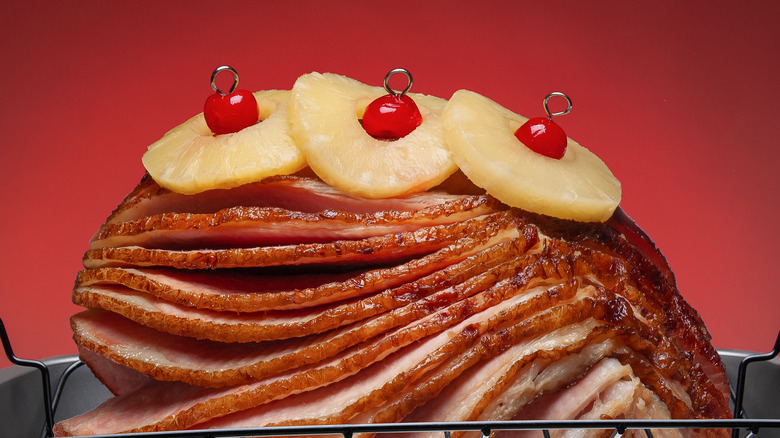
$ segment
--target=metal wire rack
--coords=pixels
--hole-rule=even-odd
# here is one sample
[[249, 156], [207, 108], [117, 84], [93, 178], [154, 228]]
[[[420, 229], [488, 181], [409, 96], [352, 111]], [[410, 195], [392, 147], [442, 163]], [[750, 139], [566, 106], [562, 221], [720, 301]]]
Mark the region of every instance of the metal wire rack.
[[[372, 424], [322, 425], [199, 430], [121, 434], [123, 438], [146, 437], [150, 438], [175, 437], [198, 437], [203, 438], [261, 436], [302, 436], [325, 435], [351, 438], [356, 434], [412, 433], [417, 432], [440, 432], [444, 438], [450, 438], [451, 432], [475, 431], [487, 438], [493, 431], [522, 430], [532, 430], [541, 431], [545, 438], [551, 437], [551, 431], [566, 430], [596, 430], [611, 431], [611, 437], [620, 437], [628, 431], [643, 431], [648, 438], [653, 438], [652, 430], [665, 429], [732, 429], [732, 438], [745, 437], [757, 437], [762, 430], [780, 431], [780, 418], [750, 419], [743, 408], [745, 398], [748, 366], [754, 363], [773, 360], [780, 352], [780, 332], [772, 350], [764, 354], [752, 354], [744, 356], [738, 364], [736, 383], [732, 384], [733, 419], [659, 420], [610, 419], [589, 421], [578, 420], [560, 421], [506, 421], [450, 422]], [[84, 364], [75, 356], [70, 359], [57, 379], [56, 385], [51, 386], [52, 374], [48, 366], [42, 361], [17, 358], [14, 354], [9, 337], [0, 318], [0, 336], [6, 356], [15, 365], [34, 368], [40, 372], [44, 417], [41, 434], [43, 438], [53, 436], [52, 429], [57, 409], [70, 376]], [[778, 393], [770, 403], [780, 403], [780, 393]], [[117, 437], [121, 435], [97, 435], [92, 438]]]

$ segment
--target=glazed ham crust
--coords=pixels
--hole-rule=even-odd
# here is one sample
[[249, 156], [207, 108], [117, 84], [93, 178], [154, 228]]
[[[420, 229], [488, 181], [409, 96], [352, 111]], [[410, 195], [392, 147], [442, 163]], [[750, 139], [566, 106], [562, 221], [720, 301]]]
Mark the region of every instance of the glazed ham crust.
[[[74, 302], [89, 309], [72, 317], [73, 335], [83, 359], [117, 396], [92, 411], [56, 424], [57, 436], [188, 429], [338, 423], [536, 419], [651, 418], [730, 418], [726, 371], [698, 314], [682, 299], [668, 264], [649, 238], [619, 209], [606, 224], [590, 224], [552, 219], [509, 208], [474, 188], [450, 181], [428, 192], [395, 199], [365, 200], [337, 192], [310, 175], [271, 178], [235, 189], [180, 195], [160, 188], [148, 176], [126, 197], [94, 237], [73, 291]], [[684, 430], [672, 435], [726, 436], [722, 430]]]

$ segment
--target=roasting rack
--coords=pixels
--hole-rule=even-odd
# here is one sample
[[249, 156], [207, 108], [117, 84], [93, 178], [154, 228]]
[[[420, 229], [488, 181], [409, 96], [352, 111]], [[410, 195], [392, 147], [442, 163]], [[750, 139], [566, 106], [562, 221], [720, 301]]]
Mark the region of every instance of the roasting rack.
[[[381, 435], [387, 433], [440, 432], [443, 438], [450, 438], [451, 432], [470, 431], [479, 432], [482, 437], [488, 437], [493, 431], [516, 430], [530, 430], [541, 431], [545, 438], [550, 438], [551, 431], [588, 429], [611, 431], [611, 437], [619, 437], [628, 431], [643, 431], [648, 438], [653, 438], [652, 430], [665, 429], [731, 429], [733, 438], [749, 438], [761, 436], [780, 436], [780, 417], [777, 413], [780, 406], [780, 364], [771, 361], [780, 354], [780, 332], [773, 348], [766, 354], [751, 354], [726, 350], [720, 351], [732, 384], [731, 397], [734, 419], [660, 420], [641, 420], [611, 419], [587, 421], [580, 420], [560, 421], [500, 421], [327, 425], [178, 431], [170, 432], [136, 433], [117, 435], [100, 435], [92, 437], [114, 437], [133, 438], [138, 437], [161, 438], [186, 437], [215, 438], [219, 437], [328, 435], [348, 438], [364, 433]], [[42, 404], [43, 420], [34, 428], [40, 427], [40, 434], [35, 431], [33, 435], [14, 429], [4, 429], [1, 423], [14, 420], [0, 410], [0, 438], [5, 438], [4, 433], [21, 438], [32, 436], [51, 437], [56, 414], [63, 399], [76, 400], [85, 396], [84, 389], [94, 398], [95, 394], [80, 384], [70, 385], [76, 387], [68, 389], [68, 383], [73, 375], [79, 374], [91, 379], [93, 384], [101, 386], [91, 373], [75, 355], [58, 357], [45, 361], [22, 359], [14, 355], [9, 337], [0, 318], [0, 335], [6, 355], [18, 370], [26, 370], [23, 375], [30, 384], [34, 379], [34, 372], [26, 372], [28, 368], [35, 368], [40, 374], [40, 387], [37, 402]], [[769, 416], [773, 418], [750, 418], [745, 407], [748, 367], [753, 364], [752, 368], [772, 365], [773, 374], [769, 382], [758, 382], [759, 386], [769, 384], [768, 392], [761, 404], [771, 409], [773, 413], [759, 408], [758, 417]], [[98, 394], [92, 404], [97, 405], [111, 395], [103, 388], [105, 394]], [[81, 412], [64, 412], [62, 418], [66, 418]], [[24, 395], [30, 397], [35, 388], [28, 388]], [[751, 384], [764, 379], [763, 375], [757, 379], [754, 374]], [[35, 417], [41, 417], [41, 410], [39, 405]], [[56, 375], [56, 384], [52, 384]]]

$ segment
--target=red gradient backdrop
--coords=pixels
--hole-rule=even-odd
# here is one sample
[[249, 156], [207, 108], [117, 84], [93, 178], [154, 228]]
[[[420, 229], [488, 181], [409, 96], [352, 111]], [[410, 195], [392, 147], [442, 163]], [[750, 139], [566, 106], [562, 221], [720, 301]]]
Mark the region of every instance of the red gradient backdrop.
[[780, 125], [777, 121], [780, 69], [776, 46], [780, 39], [778, 2], [676, 1], [631, 2], [531, 1], [242, 1], [136, 1], [4, 2], [0, 16], [0, 155], [0, 279], [0, 311], [18, 356], [33, 358], [75, 353], [67, 318], [79, 309], [70, 302], [71, 287], [90, 236], [143, 174], [140, 156], [164, 132], [202, 110], [213, 68], [227, 63], [239, 70], [243, 89], [290, 88], [297, 76], [311, 71], [336, 72], [379, 86], [386, 71], [402, 65], [414, 74], [414, 91], [446, 97], [461, 87], [477, 91], [526, 116], [542, 115], [542, 97], [554, 90], [566, 92], [574, 100], [573, 112], [559, 120], [567, 133], [601, 157], [623, 183], [623, 208], [650, 234], [674, 267], [682, 294], [702, 314], [717, 347], [769, 351], [780, 327], [777, 276], [780, 208], [777, 202]]

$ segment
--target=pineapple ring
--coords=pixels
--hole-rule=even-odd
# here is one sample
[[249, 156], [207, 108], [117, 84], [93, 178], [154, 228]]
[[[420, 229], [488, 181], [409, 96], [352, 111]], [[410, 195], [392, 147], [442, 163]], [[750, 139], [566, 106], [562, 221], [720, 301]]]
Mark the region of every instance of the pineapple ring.
[[619, 182], [604, 163], [595, 155], [571, 139], [567, 139], [566, 153], [560, 160], [543, 156], [526, 147], [513, 134], [528, 119], [514, 113], [482, 95], [466, 90], [459, 90], [453, 94], [442, 115], [446, 139], [455, 161], [467, 177], [490, 194], [506, 204], [533, 212], [560, 218], [590, 222], [603, 222], [610, 218], [620, 201], [621, 189]]
[[362, 127], [359, 120], [370, 102], [387, 93], [385, 89], [367, 85], [350, 78], [334, 74], [311, 73], [300, 76], [293, 87], [289, 110], [289, 117], [293, 138], [304, 153], [311, 169], [325, 182], [341, 191], [368, 198], [385, 198], [426, 190], [440, 183], [458, 169], [444, 141], [440, 114], [446, 104], [446, 99], [409, 92], [418, 106], [423, 118], [422, 124], [409, 134], [397, 140], [387, 141], [372, 138]]
[[207, 125], [202, 113], [195, 116], [165, 134], [161, 139], [149, 146], [141, 161], [153, 179], [163, 187], [182, 194], [192, 194], [212, 189], [226, 189], [257, 181], [270, 176], [294, 173], [306, 166], [306, 158], [291, 139], [287, 117], [287, 106], [290, 94], [289, 90], [270, 90], [253, 93], [258, 103], [260, 122], [234, 133], [214, 135]]

